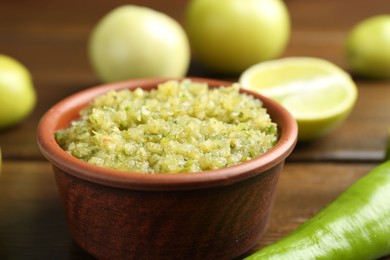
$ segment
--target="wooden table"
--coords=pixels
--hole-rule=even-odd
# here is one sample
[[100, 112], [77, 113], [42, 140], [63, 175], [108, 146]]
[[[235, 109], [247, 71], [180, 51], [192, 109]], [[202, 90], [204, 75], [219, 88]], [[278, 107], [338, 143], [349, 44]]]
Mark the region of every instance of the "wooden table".
[[[89, 33], [100, 17], [116, 6], [128, 3], [144, 5], [164, 12], [182, 22], [187, 1], [178, 0], [152, 1], [126, 1], [122, 0], [102, 1], [46, 1], [42, 0], [28, 1], [2, 0], [0, 4], [0, 52], [13, 56], [26, 65], [32, 73], [39, 100], [35, 110], [25, 121], [18, 125], [0, 132], [0, 143], [3, 153], [3, 165], [0, 180], [0, 259], [87, 259], [91, 257], [73, 243], [67, 231], [63, 211], [60, 204], [50, 165], [39, 152], [36, 142], [36, 126], [42, 114], [58, 101], [68, 95], [99, 83], [89, 64], [86, 50]], [[353, 112], [344, 124], [328, 136], [310, 143], [298, 145], [287, 161], [280, 182], [272, 218], [268, 231], [256, 248], [260, 248], [282, 238], [334, 199], [349, 186], [383, 160], [384, 151], [390, 119], [389, 107], [390, 95], [390, 81], [372, 81], [355, 78], [359, 91], [359, 97]], [[347, 31], [362, 18], [381, 13], [390, 13], [390, 4], [388, 0], [359, 1], [353, 0], [323, 1], [301, 0], [286, 0], [292, 18], [292, 33], [291, 40], [283, 56], [314, 56], [327, 59], [346, 69], [343, 45]], [[204, 68], [194, 60], [188, 75], [219, 78], [216, 74]], [[238, 78], [228, 78], [233, 81]]]

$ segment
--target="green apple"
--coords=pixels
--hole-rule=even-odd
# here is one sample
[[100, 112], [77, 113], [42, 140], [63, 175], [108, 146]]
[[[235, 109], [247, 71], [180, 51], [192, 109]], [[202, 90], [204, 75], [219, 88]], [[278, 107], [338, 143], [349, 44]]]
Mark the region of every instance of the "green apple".
[[353, 27], [347, 36], [345, 49], [347, 62], [352, 73], [358, 75], [371, 78], [390, 78], [390, 15], [379, 15], [370, 17], [360, 22]]
[[36, 103], [36, 94], [30, 73], [24, 65], [10, 56], [0, 54], [0, 129], [13, 125], [21, 121], [31, 113]]
[[199, 60], [213, 69], [220, 72], [234, 74], [239, 74], [252, 65], [263, 61], [272, 59], [282, 54], [288, 43], [290, 36], [290, 20], [289, 13], [286, 6], [283, 1], [279, 0], [192, 0], [187, 7], [186, 18], [186, 28], [194, 54]]
[[109, 82], [129, 79], [133, 78], [154, 77], [183, 77], [187, 72], [190, 60], [190, 50], [188, 38], [184, 30], [180, 24], [172, 18], [162, 13], [149, 8], [132, 5], [124, 5], [113, 10], [104, 16], [95, 27], [91, 34], [89, 44], [89, 55], [91, 63], [96, 73], [102, 81]]

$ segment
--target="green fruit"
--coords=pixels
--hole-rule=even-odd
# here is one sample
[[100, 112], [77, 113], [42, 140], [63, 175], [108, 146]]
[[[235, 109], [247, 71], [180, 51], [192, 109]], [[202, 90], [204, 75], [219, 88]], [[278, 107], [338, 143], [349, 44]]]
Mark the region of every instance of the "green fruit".
[[95, 27], [91, 35], [89, 43], [89, 57], [94, 69], [101, 80], [105, 82], [109, 82], [129, 79], [133, 78], [156, 77], [180, 77], [186, 74], [189, 65], [190, 57], [189, 43], [184, 30], [179, 23], [168, 16], [164, 14], [148, 8], [131, 5], [126, 5], [117, 8], [108, 13]]
[[212, 69], [225, 73], [239, 74], [248, 67], [262, 61], [272, 59], [280, 55], [284, 50], [288, 42], [290, 34], [290, 21], [288, 11], [283, 1], [277, 0], [192, 0], [189, 5], [186, 14], [186, 27], [189, 37], [191, 45], [197, 58]]
[[374, 16], [362, 21], [355, 26], [347, 36], [346, 45], [346, 54], [347, 62], [352, 72], [357, 75], [373, 78], [390, 78], [390, 15], [381, 15], [379, 16]]
[[309, 57], [288, 57], [260, 63], [250, 67], [240, 76], [239, 81], [243, 87], [258, 92], [275, 100], [284, 106], [294, 117], [298, 124], [298, 141], [304, 141], [313, 140], [331, 132], [345, 120], [352, 110], [355, 104], [358, 93], [357, 87], [349, 75], [339, 67], [329, 61], [317, 58]]
[[0, 129], [16, 124], [22, 120], [32, 112], [36, 102], [36, 95], [31, 76], [26, 67], [16, 60], [8, 56], [0, 54]]

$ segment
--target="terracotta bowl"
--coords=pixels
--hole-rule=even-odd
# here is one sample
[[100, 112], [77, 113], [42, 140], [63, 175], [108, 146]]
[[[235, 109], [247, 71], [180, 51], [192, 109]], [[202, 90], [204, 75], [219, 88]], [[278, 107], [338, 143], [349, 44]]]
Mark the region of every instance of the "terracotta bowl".
[[[242, 255], [258, 243], [265, 231], [269, 220], [277, 184], [285, 159], [294, 148], [297, 136], [297, 126], [291, 115], [277, 103], [258, 94], [242, 90], [262, 100], [273, 120], [278, 124], [280, 135], [276, 146], [266, 153], [254, 159], [231, 167], [199, 173], [157, 174], [153, 175], [112, 170], [91, 165], [64, 152], [54, 139], [54, 134], [57, 130], [67, 127], [73, 119], [76, 119], [81, 108], [85, 107], [92, 99], [112, 89], [119, 89], [141, 87], [148, 90], [167, 79], [143, 79], [102, 85], [79, 92], [63, 100], [51, 108], [42, 118], [38, 127], [38, 144], [45, 157], [52, 163], [59, 192], [66, 215], [69, 231], [75, 242], [92, 255], [100, 259], [158, 259], [162, 258], [187, 259], [231, 259]], [[207, 82], [212, 88], [232, 83], [192, 77], [193, 81]]]

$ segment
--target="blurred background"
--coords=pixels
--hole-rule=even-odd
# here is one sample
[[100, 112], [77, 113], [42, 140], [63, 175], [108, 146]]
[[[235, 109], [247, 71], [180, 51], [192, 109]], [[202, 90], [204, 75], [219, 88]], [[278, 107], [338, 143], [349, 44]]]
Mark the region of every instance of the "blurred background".
[[[189, 1], [183, 0], [112, 0], [86, 1], [72, 0], [63, 1], [53, 0], [0, 0], [0, 53], [14, 57], [30, 70], [38, 97], [37, 104], [33, 112], [20, 124], [0, 131], [0, 145], [3, 155], [3, 174], [0, 178], [0, 259], [53, 259], [54, 255], [58, 259], [68, 259], [89, 258], [86, 254], [75, 246], [68, 235], [51, 173], [50, 167], [39, 151], [36, 143], [35, 132], [40, 118], [50, 107], [63, 98], [73, 93], [100, 83], [90, 65], [87, 53], [87, 44], [92, 29], [101, 18], [115, 7], [127, 4], [143, 5], [167, 14], [183, 25], [186, 7]], [[292, 175], [295, 171], [299, 176], [299, 162], [309, 160], [313, 161], [340, 158], [362, 164], [347, 165], [327, 171], [348, 171], [341, 178], [339, 184], [333, 184], [337, 189], [316, 194], [313, 200], [304, 202], [311, 206], [302, 211], [299, 204], [290, 203], [291, 194], [281, 194], [283, 205], [290, 205], [286, 213], [288, 217], [296, 217], [287, 223], [281, 216], [271, 223], [270, 231], [267, 235], [262, 245], [272, 242], [284, 235], [317, 211], [337, 195], [348, 185], [382, 159], [385, 138], [377, 135], [390, 120], [387, 101], [376, 102], [377, 97], [389, 95], [389, 81], [370, 81], [358, 79], [357, 83], [364, 96], [364, 100], [360, 100], [349, 120], [338, 132], [315, 143], [299, 147], [293, 157], [298, 163], [287, 169]], [[287, 47], [282, 56], [312, 56], [326, 59], [347, 70], [343, 47], [346, 35], [350, 29], [360, 21], [371, 16], [390, 12], [390, 0], [285, 0], [291, 19], [291, 37]], [[220, 78], [236, 81], [236, 77], [222, 76], [206, 68], [194, 57], [187, 75]], [[319, 177], [304, 185], [308, 190], [313, 183], [313, 191], [322, 191], [323, 180]], [[325, 169], [329, 165], [320, 164], [307, 167], [321, 177], [321, 169]], [[304, 195], [303, 191], [291, 189], [293, 194]], [[285, 211], [280, 205], [275, 208], [276, 213]], [[287, 187], [287, 181], [281, 183], [281, 187]], [[372, 107], [377, 113], [368, 113]], [[367, 135], [377, 138], [367, 139]]]
[[[57, 100], [59, 96], [63, 96], [85, 87], [95, 84], [97, 79], [90, 66], [87, 55], [87, 43], [90, 32], [99, 19], [115, 7], [126, 4], [136, 4], [146, 6], [165, 13], [182, 23], [184, 18], [184, 14], [188, 1], [167, 0], [161, 1], [146, 0], [130, 1], [117, 0], [105, 1], [82, 1], [70, 0], [66, 1], [22, 0], [1, 0], [0, 5], [0, 53], [7, 54], [17, 59], [29, 68], [33, 76], [39, 96], [43, 95], [41, 91], [49, 85], [54, 94], [53, 101]], [[292, 35], [288, 46], [283, 56], [313, 56], [326, 58], [345, 68], [342, 48], [346, 32], [359, 21], [372, 15], [390, 12], [390, 6], [387, 0], [357, 0], [331, 0], [327, 1], [297, 0], [285, 0], [290, 13], [292, 26]], [[189, 74], [213, 74], [209, 71], [201, 71], [198, 67], [189, 71]], [[42, 107], [38, 104], [36, 116], [40, 115], [48, 107]], [[384, 10], [383, 6], [389, 6], [388, 10]]]
[[[156, 1], [150, 0], [126, 1], [122, 0], [102, 1], [81, 1], [71, 0], [67, 1], [21, 0], [1, 0], [0, 5], [0, 53], [6, 54], [18, 60], [30, 70], [38, 96], [38, 102], [33, 114], [21, 124], [0, 134], [0, 142], [2, 146], [4, 158], [22, 158], [27, 157], [42, 158], [35, 145], [34, 133], [37, 122], [43, 113], [52, 105], [64, 97], [79, 90], [100, 83], [93, 71], [89, 62], [87, 52], [88, 39], [93, 28], [102, 17], [114, 8], [126, 4], [132, 4], [146, 6], [165, 13], [183, 24], [186, 8], [189, 1], [179, 0]], [[360, 21], [373, 15], [390, 13], [390, 5], [387, 0], [361, 0], [357, 1], [347, 0], [314, 1], [310, 0], [285, 0], [291, 19], [291, 36], [288, 44], [282, 56], [310, 56], [324, 58], [347, 70], [343, 49], [345, 38], [349, 30]], [[198, 63], [195, 58], [192, 62], [188, 72], [188, 76], [222, 77]], [[225, 79], [234, 81], [238, 78], [224, 76]], [[24, 129], [31, 129], [28, 133]]]

